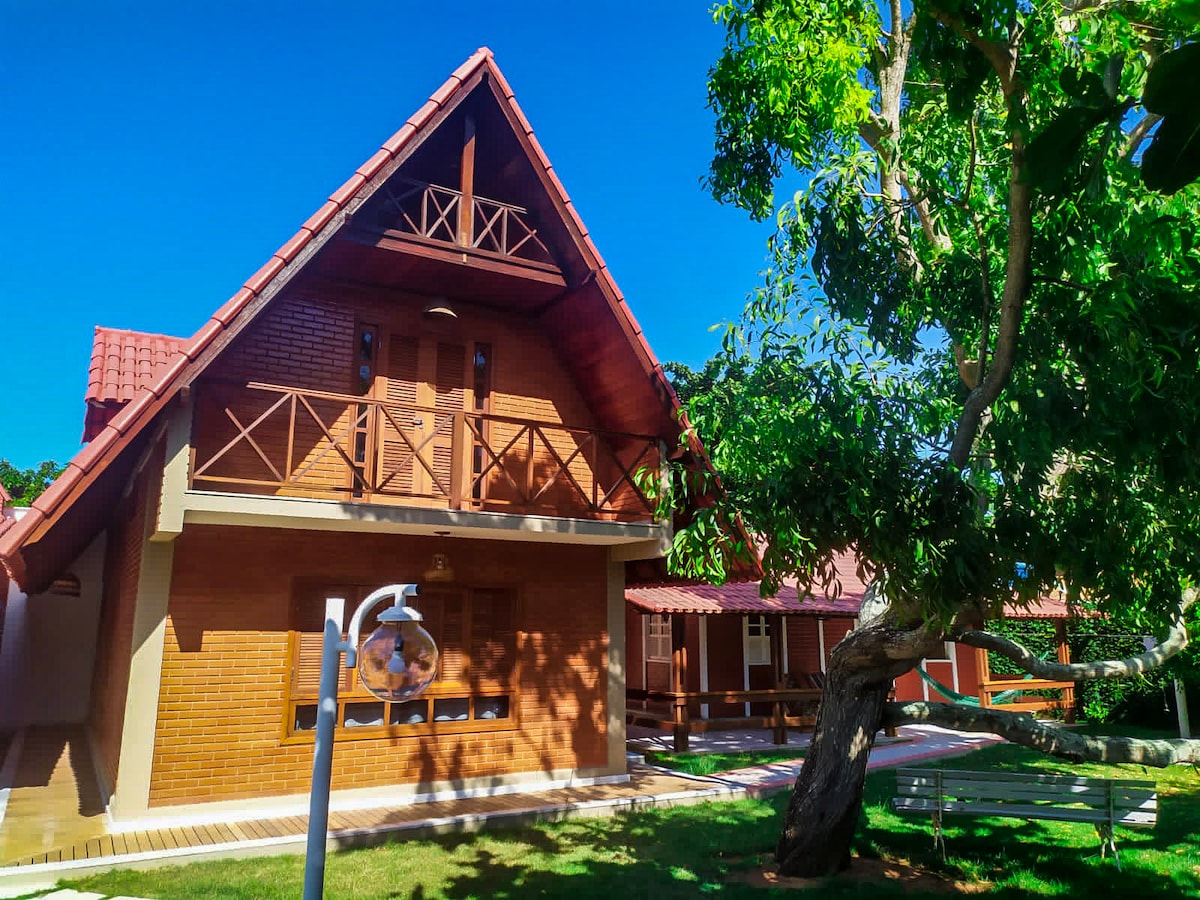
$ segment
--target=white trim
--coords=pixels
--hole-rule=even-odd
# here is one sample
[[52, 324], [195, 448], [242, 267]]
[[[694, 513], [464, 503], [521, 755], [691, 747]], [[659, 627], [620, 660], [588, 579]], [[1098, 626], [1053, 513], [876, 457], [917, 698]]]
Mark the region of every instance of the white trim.
[[450, 537], [609, 546], [671, 540], [672, 527], [669, 519], [659, 523], [622, 523], [560, 517], [368, 504], [350, 504], [335, 500], [262, 496], [211, 491], [187, 490], [183, 498], [185, 524], [219, 524], [342, 532], [360, 532], [428, 535], [437, 530], [447, 530]]
[[818, 642], [820, 671], [825, 674], [827, 670], [825, 631], [824, 632], [825, 619], [822, 617], [818, 617]]
[[955, 692], [961, 693], [959, 681], [959, 675], [958, 654], [959, 644], [951, 642], [950, 645], [951, 649], [950, 658], [952, 669], [952, 686]]
[[643, 690], [649, 690], [648, 677], [648, 660], [646, 650], [648, 639], [648, 616], [644, 615], [639, 617], [641, 621], [641, 646], [642, 668], [642, 686]]
[[[700, 677], [700, 692], [707, 692], [709, 688], [707, 625], [708, 616], [701, 614], [699, 618], [699, 655]], [[707, 719], [709, 715], [709, 703], [701, 703], [701, 717]]]
[[781, 638], [781, 652], [783, 657], [782, 662], [783, 674], [786, 676], [790, 674], [790, 670], [788, 646], [788, 626], [787, 628], [788, 618], [780, 615], [779, 620], [782, 629]]
[[121, 743], [117, 768], [118, 776], [108, 808], [109, 827], [114, 821], [134, 819], [148, 810], [161, 682], [167, 612], [173, 568], [174, 542], [147, 540], [143, 544], [134, 612], [132, 648]]
[[[742, 646], [743, 654], [743, 690], [750, 690], [749, 667], [749, 645], [748, 622], [748, 615], [742, 615], [741, 620]], [[750, 714], [750, 705], [747, 701], [744, 705], [744, 715], [748, 717]]]

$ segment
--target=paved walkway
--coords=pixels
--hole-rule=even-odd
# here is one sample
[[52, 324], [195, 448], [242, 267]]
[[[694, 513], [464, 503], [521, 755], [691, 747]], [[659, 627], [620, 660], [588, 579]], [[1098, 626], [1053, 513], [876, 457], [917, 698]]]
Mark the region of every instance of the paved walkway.
[[[330, 813], [329, 849], [342, 849], [382, 843], [401, 833], [414, 836], [473, 830], [497, 824], [513, 825], [582, 816], [602, 816], [625, 810], [764, 796], [790, 787], [799, 771], [801, 760], [780, 762], [709, 776], [690, 776], [650, 766], [633, 755], [627, 782], [622, 783], [406, 805], [381, 809]], [[308, 817], [293, 816], [284, 818], [230, 821], [103, 835], [65, 844], [49, 851], [12, 860], [0, 868], [0, 898], [51, 888], [58, 880], [116, 868], [146, 868], [216, 858], [304, 852]], [[901, 728], [901, 740], [874, 749], [868, 766], [872, 769], [961, 754], [1001, 739], [990, 735], [960, 734], [925, 725]], [[708, 736], [695, 742], [697, 749], [771, 746], [769, 736], [751, 732]], [[631, 733], [631, 751], [643, 748], [648, 737]], [[791, 741], [797, 748], [808, 742], [797, 735]]]

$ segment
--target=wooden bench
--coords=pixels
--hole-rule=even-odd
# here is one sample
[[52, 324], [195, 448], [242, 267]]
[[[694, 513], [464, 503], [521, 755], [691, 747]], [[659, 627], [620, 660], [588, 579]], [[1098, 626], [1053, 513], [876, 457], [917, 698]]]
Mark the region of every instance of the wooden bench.
[[941, 818], [946, 815], [965, 815], [1089, 823], [1094, 825], [1100, 837], [1102, 858], [1111, 850], [1120, 870], [1113, 829], [1118, 824], [1133, 827], [1154, 827], [1157, 816], [1157, 801], [1154, 781], [1112, 779], [1011, 772], [902, 768], [897, 770], [897, 795], [892, 801], [892, 808], [900, 812], [931, 813], [935, 843], [945, 852]]

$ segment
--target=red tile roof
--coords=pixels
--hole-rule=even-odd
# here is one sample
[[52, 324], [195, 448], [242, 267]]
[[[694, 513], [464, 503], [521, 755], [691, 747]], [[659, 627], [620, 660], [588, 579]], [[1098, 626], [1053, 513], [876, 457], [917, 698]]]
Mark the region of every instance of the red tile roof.
[[[247, 326], [269, 298], [303, 268], [308, 258], [338, 231], [345, 219], [346, 206], [356, 199], [371, 194], [382, 182], [387, 160], [394, 159], [439, 111], [465, 97], [464, 85], [472, 88], [484, 78], [489, 79], [531, 145], [535, 168], [540, 168], [548, 190], [557, 198], [578, 235], [582, 251], [597, 272], [597, 280], [614, 315], [623, 327], [646, 372], [660, 387], [676, 412], [680, 409], [676, 395], [576, 211], [536, 139], [507, 82], [493, 60], [493, 53], [487, 47], [478, 49], [370, 159], [370, 166], [360, 167], [276, 253], [187, 341], [180, 344], [180, 352], [135, 403], [128, 403], [93, 435], [90, 444], [70, 462], [52, 490], [44, 494], [17, 526], [0, 535], [0, 562], [23, 587], [32, 581], [52, 579], [54, 572], [29, 572], [22, 550], [29, 543], [39, 541], [170, 401], [181, 387], [198, 377], [224, 342], [216, 340], [226, 332], [235, 334]], [[701, 459], [707, 459], [693, 434], [688, 437]]]
[[10, 503], [12, 498], [7, 492], [2, 484], [0, 484], [0, 506]]
[[83, 441], [91, 441], [120, 410], [141, 392], [152, 387], [178, 358], [182, 357], [188, 341], [183, 338], [96, 326], [95, 331], [86, 398], [87, 405]]
[[746, 614], [778, 614], [856, 617], [867, 585], [858, 577], [854, 555], [847, 552], [834, 560], [841, 591], [836, 597], [805, 595], [802, 599], [794, 582], [787, 582], [774, 597], [766, 598], [760, 596], [760, 582], [728, 583], [722, 586], [677, 584], [627, 587], [625, 594], [627, 602], [646, 612], [657, 613]]
[[[786, 583], [774, 598], [760, 597], [759, 582], [730, 583], [720, 586], [683, 584], [631, 586], [625, 590], [625, 601], [644, 612], [662, 614], [679, 613], [712, 614], [774, 614], [857, 617], [867, 585], [858, 576], [854, 555], [847, 553], [834, 559], [841, 592], [835, 597], [805, 595], [802, 599], [794, 582]], [[1006, 603], [1004, 614], [1006, 618], [1036, 619], [1065, 619], [1088, 614], [1082, 611], [1071, 612], [1064, 601], [1050, 597], [1043, 597], [1027, 606]]]
[[645, 612], [664, 614], [674, 613], [723, 614], [782, 614], [824, 616], [857, 616], [861, 602], [861, 595], [855, 596], [844, 593], [836, 599], [817, 598], [810, 596], [800, 599], [795, 586], [784, 586], [775, 597], [765, 598], [760, 596], [758, 582], [740, 582], [720, 586], [704, 585], [674, 585], [651, 587], [630, 587], [624, 592], [627, 602]]
[[142, 389], [152, 386], [163, 374], [178, 355], [182, 354], [188, 341], [183, 338], [96, 326], [90, 367], [88, 389], [84, 400], [90, 402], [128, 402]]

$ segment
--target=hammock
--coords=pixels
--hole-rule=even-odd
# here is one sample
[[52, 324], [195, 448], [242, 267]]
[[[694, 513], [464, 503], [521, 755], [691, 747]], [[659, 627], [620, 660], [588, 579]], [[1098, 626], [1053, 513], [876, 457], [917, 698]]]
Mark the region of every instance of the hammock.
[[[980, 701], [978, 697], [959, 693], [939, 682], [927, 673], [922, 666], [918, 666], [916, 670], [920, 677], [925, 681], [937, 692], [952, 702], [969, 706], [980, 707]], [[1015, 697], [1023, 693], [1020, 689], [1002, 691], [992, 697], [992, 704], [1001, 704], [1009, 702]], [[1033, 676], [1025, 675], [1027, 680]]]

